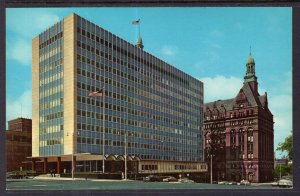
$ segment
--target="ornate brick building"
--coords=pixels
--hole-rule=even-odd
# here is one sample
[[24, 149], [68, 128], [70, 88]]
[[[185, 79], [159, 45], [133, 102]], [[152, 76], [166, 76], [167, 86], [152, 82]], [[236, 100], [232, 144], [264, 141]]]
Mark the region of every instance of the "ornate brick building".
[[204, 109], [204, 136], [205, 158], [209, 166], [212, 162], [212, 171], [213, 181], [219, 181], [223, 180], [234, 181], [238, 181], [245, 179], [254, 182], [265, 182], [273, 180], [272, 171], [274, 163], [274, 139], [273, 116], [268, 107], [268, 102], [267, 93], [261, 96], [258, 92], [258, 83], [255, 74], [255, 62], [250, 52], [246, 65], [246, 73], [243, 86], [234, 98], [225, 100], [219, 100], [205, 104]]

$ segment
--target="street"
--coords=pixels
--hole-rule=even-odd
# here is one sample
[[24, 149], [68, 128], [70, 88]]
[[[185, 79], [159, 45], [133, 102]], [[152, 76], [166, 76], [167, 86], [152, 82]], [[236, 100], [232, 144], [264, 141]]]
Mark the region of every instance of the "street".
[[47, 179], [22, 179], [20, 180], [11, 180], [7, 181], [6, 186], [7, 190], [87, 190], [91, 189], [96, 190], [126, 190], [130, 189], [134, 190], [149, 189], [278, 189], [278, 187], [273, 187], [269, 184], [253, 184], [249, 186], [229, 185], [210, 184], [198, 183], [179, 183], [157, 182], [151, 182], [135, 181], [127, 180], [129, 181], [119, 180], [90, 180], [78, 179], [74, 180], [68, 179], [55, 179], [51, 180]]

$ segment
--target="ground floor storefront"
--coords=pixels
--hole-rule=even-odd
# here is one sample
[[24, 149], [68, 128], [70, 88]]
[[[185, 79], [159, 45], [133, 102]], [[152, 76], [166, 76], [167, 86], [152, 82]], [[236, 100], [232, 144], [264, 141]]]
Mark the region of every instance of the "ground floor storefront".
[[[107, 155], [103, 157], [102, 155], [84, 154], [76, 154], [72, 155], [53, 156], [37, 157], [30, 157], [31, 167], [33, 173], [49, 173], [54, 171], [57, 174], [63, 174], [68, 177], [72, 172], [72, 168], [74, 168], [74, 173], [77, 175], [84, 174], [104, 174], [102, 173], [118, 174], [124, 177], [125, 172], [125, 168], [127, 168], [127, 177], [140, 177], [149, 175], [153, 174], [160, 175], [171, 175], [177, 177], [187, 177], [191, 176], [195, 174], [201, 174], [206, 175], [207, 171], [207, 164], [203, 162], [170, 161], [152, 160], [142, 160], [136, 156], [126, 156], [126, 160], [124, 155]], [[103, 178], [99, 176], [101, 175], [96, 175], [96, 178]]]

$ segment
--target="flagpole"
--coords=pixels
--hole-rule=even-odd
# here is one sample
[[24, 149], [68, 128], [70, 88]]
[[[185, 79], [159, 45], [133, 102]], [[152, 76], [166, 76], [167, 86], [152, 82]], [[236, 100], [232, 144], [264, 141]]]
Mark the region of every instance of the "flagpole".
[[[140, 22], [138, 24], [138, 28], [139, 38], [140, 36]], [[140, 21], [140, 19], [138, 20]]]
[[102, 129], [103, 127], [102, 132], [102, 151], [103, 155], [102, 162], [102, 173], [106, 172], [105, 171], [105, 160], [104, 162], [105, 154], [105, 137], [104, 139], [105, 135], [105, 123], [104, 125], [105, 121], [105, 93], [104, 86], [102, 91], [103, 93], [103, 109], [102, 114], [103, 112], [102, 122], [103, 126]]

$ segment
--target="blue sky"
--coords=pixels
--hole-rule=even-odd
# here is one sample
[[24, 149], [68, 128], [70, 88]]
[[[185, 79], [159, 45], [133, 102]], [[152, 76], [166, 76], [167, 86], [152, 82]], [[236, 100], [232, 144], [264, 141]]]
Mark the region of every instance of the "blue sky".
[[[74, 12], [130, 42], [135, 44], [137, 36], [137, 26], [130, 23], [134, 20], [141, 19], [140, 31], [146, 51], [199, 79], [205, 83], [205, 102], [221, 99], [233, 98], [242, 86], [246, 69], [245, 65], [251, 46], [256, 65], [256, 73], [259, 84], [259, 91], [262, 95], [267, 90], [269, 101], [269, 106], [274, 116], [275, 138], [275, 147], [292, 131], [292, 12], [290, 8], [208, 8], [201, 8], [61, 8], [15, 8], [7, 9], [6, 15], [7, 25], [6, 31], [7, 103], [7, 121], [21, 116], [31, 118], [31, 39], [69, 14]], [[284, 155], [277, 151], [276, 156]]]

